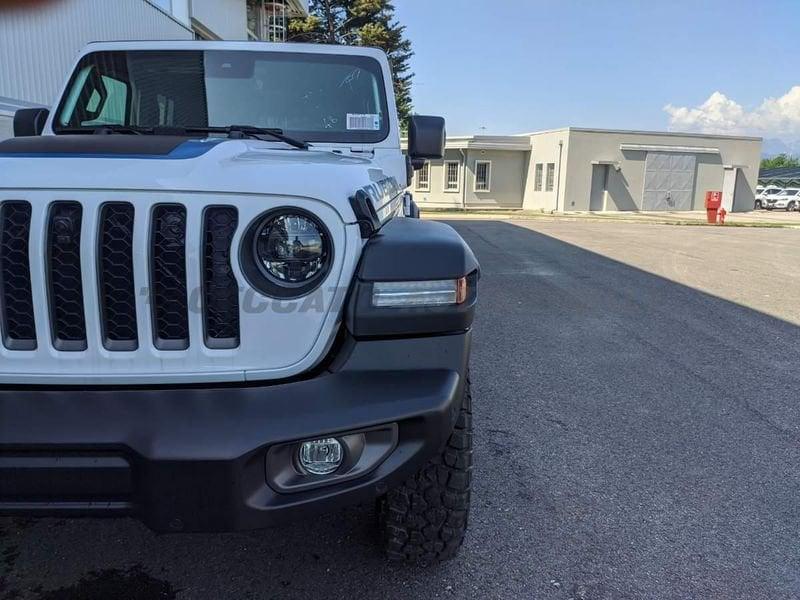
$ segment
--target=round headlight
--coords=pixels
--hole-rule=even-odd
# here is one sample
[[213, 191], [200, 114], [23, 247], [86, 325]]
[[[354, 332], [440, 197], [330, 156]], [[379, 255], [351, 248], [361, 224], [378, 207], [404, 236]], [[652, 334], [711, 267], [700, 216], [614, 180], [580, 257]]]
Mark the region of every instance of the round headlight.
[[310, 217], [300, 214], [285, 213], [267, 219], [256, 233], [255, 248], [259, 266], [268, 277], [277, 283], [293, 286], [305, 284], [312, 281], [324, 271], [327, 262], [328, 242], [325, 231]]

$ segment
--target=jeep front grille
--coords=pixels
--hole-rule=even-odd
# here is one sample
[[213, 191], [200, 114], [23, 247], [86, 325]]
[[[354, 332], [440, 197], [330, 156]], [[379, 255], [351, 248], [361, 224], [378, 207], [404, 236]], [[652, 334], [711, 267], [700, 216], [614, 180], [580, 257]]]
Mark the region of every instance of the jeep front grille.
[[[136, 288], [134, 270], [134, 227], [137, 215], [131, 202], [106, 202], [99, 207], [96, 242], [88, 246], [82, 241], [83, 207], [77, 201], [55, 201], [46, 213], [46, 232], [42, 271], [52, 347], [57, 351], [78, 352], [88, 349], [86, 306], [97, 308], [103, 348], [113, 352], [135, 351], [139, 346]], [[187, 288], [187, 216], [185, 207], [177, 204], [157, 204], [152, 208], [149, 237], [149, 302], [152, 312], [152, 341], [156, 350], [179, 351], [189, 348], [189, 294]], [[30, 202], [7, 201], [0, 204], [0, 321], [3, 345], [8, 350], [34, 350], [37, 346], [31, 271], [30, 238], [32, 215]], [[210, 206], [204, 212], [202, 238], [202, 307], [206, 346], [211, 349], [236, 348], [239, 344], [239, 290], [231, 265], [231, 247], [238, 222], [237, 209], [231, 206]], [[86, 265], [96, 265], [97, 302], [85, 302], [84, 285]]]

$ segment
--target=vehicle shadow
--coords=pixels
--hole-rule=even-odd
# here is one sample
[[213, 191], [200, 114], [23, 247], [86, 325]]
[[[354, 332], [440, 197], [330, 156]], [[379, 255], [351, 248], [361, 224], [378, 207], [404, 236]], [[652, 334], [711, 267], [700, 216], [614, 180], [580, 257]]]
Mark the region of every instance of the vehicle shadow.
[[[467, 541], [458, 560], [423, 571], [385, 564], [379, 553], [372, 506], [362, 506], [264, 531], [213, 535], [156, 535], [133, 520], [0, 520], [0, 599], [299, 598], [500, 597], [595, 598], [690, 597], [758, 598], [795, 596], [800, 593], [800, 548], [795, 541], [800, 525], [800, 327], [512, 222], [458, 221], [452, 223], [471, 245], [483, 267], [472, 363], [475, 402], [476, 446], [473, 511]], [[628, 243], [645, 247], [649, 236], [670, 236], [670, 228], [645, 224], [650, 233], [630, 237]]]

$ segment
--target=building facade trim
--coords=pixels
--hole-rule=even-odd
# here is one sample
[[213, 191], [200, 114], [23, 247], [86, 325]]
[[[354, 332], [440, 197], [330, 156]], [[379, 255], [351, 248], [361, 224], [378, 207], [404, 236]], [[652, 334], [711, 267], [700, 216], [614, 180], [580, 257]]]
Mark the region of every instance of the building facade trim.
[[624, 143], [620, 145], [620, 151], [635, 151], [658, 152], [683, 153], [692, 154], [720, 154], [720, 149], [711, 147], [701, 147], [670, 145], [644, 144], [636, 144]]

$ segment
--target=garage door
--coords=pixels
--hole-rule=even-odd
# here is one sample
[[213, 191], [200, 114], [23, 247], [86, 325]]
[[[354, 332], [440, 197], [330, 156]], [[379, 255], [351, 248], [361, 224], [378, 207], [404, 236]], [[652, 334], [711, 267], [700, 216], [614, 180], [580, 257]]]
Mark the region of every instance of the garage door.
[[671, 153], [663, 152], [648, 152], [645, 164], [645, 177], [642, 210], [655, 211], [684, 210], [692, 210], [696, 164], [696, 156], [692, 154]]

